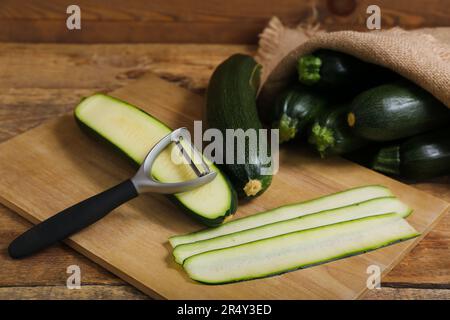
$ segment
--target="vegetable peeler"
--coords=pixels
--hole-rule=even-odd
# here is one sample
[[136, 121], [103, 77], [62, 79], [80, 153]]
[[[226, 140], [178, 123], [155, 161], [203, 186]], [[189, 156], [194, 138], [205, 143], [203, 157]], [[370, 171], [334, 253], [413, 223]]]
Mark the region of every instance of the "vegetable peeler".
[[[182, 193], [199, 187], [210, 182], [216, 177], [217, 173], [211, 170], [200, 154], [201, 168], [197, 167], [185, 148], [182, 144], [182, 140], [190, 141], [188, 129], [184, 128], [179, 128], [162, 138], [148, 153], [134, 177], [68, 208], [34, 226], [14, 240], [8, 248], [9, 255], [13, 258], [19, 259], [33, 254], [53, 244], [66, 238], [101, 219], [114, 209], [144, 192], [152, 192], [166, 194]], [[154, 179], [151, 174], [152, 167], [159, 154], [171, 143], [175, 143], [185, 159], [197, 176], [197, 178], [188, 181], [169, 183], [162, 183]], [[199, 155], [198, 151], [192, 144], [188, 143], [192, 155]]]

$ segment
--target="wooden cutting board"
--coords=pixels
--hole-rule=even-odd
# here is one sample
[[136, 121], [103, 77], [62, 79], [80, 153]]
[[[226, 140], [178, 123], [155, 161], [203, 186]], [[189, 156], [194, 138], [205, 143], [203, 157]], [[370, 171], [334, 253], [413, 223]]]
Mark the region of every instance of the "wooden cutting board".
[[[209, 286], [191, 281], [173, 260], [167, 240], [169, 236], [199, 229], [201, 226], [186, 216], [163, 196], [146, 194], [117, 209], [105, 218], [67, 240], [67, 244], [151, 296], [157, 298], [180, 299], [352, 299], [360, 297], [366, 289], [367, 267], [372, 264], [379, 265], [385, 275], [421, 238], [415, 239], [366, 254], [270, 278], [225, 285]], [[0, 145], [0, 201], [30, 221], [36, 223], [69, 206], [109, 187], [133, 175], [134, 169], [117, 154], [83, 134], [76, 125], [71, 114], [53, 120], [8, 141]], [[408, 220], [419, 231], [426, 234], [450, 204], [413, 188], [342, 159], [320, 160], [305, 150], [282, 149], [280, 155], [281, 167], [272, 184], [270, 190], [252, 202], [240, 205], [236, 216], [243, 216], [289, 203], [296, 202], [361, 185], [372, 184], [382, 184], [392, 189], [394, 193], [415, 210]], [[113, 92], [114, 96], [124, 99], [146, 110], [172, 127], [191, 126], [194, 119], [202, 119], [203, 98], [149, 74], [128, 86]]]

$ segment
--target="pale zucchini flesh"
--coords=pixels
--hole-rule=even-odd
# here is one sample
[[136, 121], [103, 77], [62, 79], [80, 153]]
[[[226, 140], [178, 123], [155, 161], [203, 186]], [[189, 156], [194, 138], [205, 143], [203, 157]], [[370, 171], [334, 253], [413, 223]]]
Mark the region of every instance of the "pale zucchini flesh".
[[413, 211], [405, 204], [396, 198], [391, 197], [371, 199], [357, 204], [339, 208], [327, 210], [294, 218], [289, 220], [285, 220], [278, 222], [221, 236], [196, 242], [179, 245], [173, 251], [176, 262], [182, 264], [185, 259], [191, 256], [205, 252], [229, 247], [293, 232], [357, 219], [377, 215], [389, 213], [395, 213], [401, 217], [406, 217]]
[[376, 198], [394, 196], [388, 188], [377, 185], [364, 186], [351, 189], [303, 202], [283, 206], [275, 209], [230, 221], [218, 227], [204, 230], [184, 235], [172, 236], [169, 241], [173, 248], [182, 244], [195, 242], [220, 236], [227, 234], [249, 229], [276, 222], [291, 219], [308, 214], [349, 205]]
[[183, 266], [188, 275], [194, 280], [210, 284], [219, 284], [252, 279], [270, 276], [331, 261], [366, 252], [418, 236], [419, 234], [406, 220], [395, 214], [386, 214], [359, 219], [286, 234], [241, 245], [207, 252], [192, 256], [185, 260]]
[[[138, 165], [142, 163], [149, 150], [162, 138], [171, 132], [170, 128], [155, 118], [132, 105], [125, 102], [103, 94], [96, 94], [83, 100], [75, 109], [75, 116], [79, 123], [95, 133], [124, 153]], [[174, 195], [176, 200], [189, 211], [208, 221], [217, 221], [221, 223], [221, 219], [235, 211], [236, 203], [235, 195], [228, 181], [218, 169], [208, 161], [210, 168], [218, 173], [217, 177], [211, 182], [194, 190]], [[173, 144], [162, 152], [155, 162], [152, 171], [153, 177], [162, 182], [174, 182], [190, 180], [197, 177], [189, 165], [180, 161], [176, 163], [171, 159]]]

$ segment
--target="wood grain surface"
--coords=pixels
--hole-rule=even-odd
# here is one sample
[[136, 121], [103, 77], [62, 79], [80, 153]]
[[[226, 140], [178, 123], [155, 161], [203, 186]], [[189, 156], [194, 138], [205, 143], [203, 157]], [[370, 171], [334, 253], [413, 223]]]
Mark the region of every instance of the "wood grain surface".
[[367, 7], [374, 4], [380, 6], [382, 14], [382, 29], [397, 26], [409, 29], [430, 26], [450, 26], [450, 7], [447, 0], [306, 0], [302, 1], [296, 0], [230, 0], [226, 1], [212, 0], [151, 0], [129, 0], [125, 3], [120, 0], [79, 0], [75, 3], [81, 7], [81, 30], [67, 30], [66, 25], [66, 8], [74, 2], [66, 0], [41, 1], [37, 0], [1, 0], [0, 5], [0, 41], [9, 41], [85, 43], [157, 42], [234, 43], [256, 43], [258, 34], [272, 16], [278, 16], [285, 24], [293, 26], [299, 23], [320, 23], [323, 28], [329, 30], [340, 30], [345, 29], [366, 30]]
[[[184, 214], [169, 201], [160, 195], [145, 194], [121, 206], [96, 223], [70, 237], [65, 242], [76, 250], [154, 298], [173, 299], [357, 299], [366, 291], [367, 269], [370, 265], [380, 266], [382, 274], [387, 274], [431, 229], [448, 208], [449, 204], [428, 194], [342, 159], [334, 158], [318, 161], [317, 156], [306, 149], [284, 148], [280, 150], [280, 169], [273, 178], [270, 191], [249, 202], [240, 203], [236, 216], [241, 217], [275, 208], [287, 204], [306, 200], [366, 184], [379, 184], [389, 188], [415, 211], [406, 219], [422, 236], [418, 238], [371, 252], [311, 268], [274, 277], [219, 286], [206, 286], [190, 280], [173, 259], [168, 241], [169, 236], [191, 232], [203, 227]], [[41, 222], [54, 214], [92, 195], [100, 192], [132, 176], [135, 170], [113, 152], [87, 136], [78, 128], [72, 115], [63, 115], [0, 145], [0, 201], [33, 223]], [[141, 108], [172, 128], [191, 127], [194, 120], [202, 119], [204, 101], [201, 97], [149, 73], [123, 87], [113, 91], [112, 95]]]
[[[80, 97], [94, 91], [108, 91], [123, 86], [134, 78], [149, 70], [197, 93], [202, 93], [213, 67], [230, 54], [236, 52], [252, 53], [255, 48], [244, 46], [192, 45], [39, 45], [0, 44], [0, 124], [0, 140], [4, 141], [48, 119], [66, 112], [74, 106]], [[113, 290], [116, 298], [130, 296], [119, 288], [129, 287], [118, 279], [83, 257], [62, 245], [50, 249], [28, 260], [20, 262], [10, 260], [5, 253], [5, 249], [11, 240], [29, 227], [28, 223], [6, 208], [0, 206], [0, 294], [0, 298], [33, 298], [37, 299], [56, 298], [96, 298]], [[383, 289], [370, 292], [366, 297], [375, 299], [394, 298], [449, 298], [450, 280], [450, 217], [448, 213], [426, 238], [395, 268], [384, 278]], [[74, 290], [64, 293], [67, 276], [66, 267], [72, 264], [81, 266], [83, 285], [89, 286], [89, 290]], [[419, 188], [450, 201], [449, 178], [442, 178], [428, 183], [414, 184]], [[137, 290], [129, 289], [138, 298], [142, 296]], [[92, 72], [95, 67], [99, 72]]]

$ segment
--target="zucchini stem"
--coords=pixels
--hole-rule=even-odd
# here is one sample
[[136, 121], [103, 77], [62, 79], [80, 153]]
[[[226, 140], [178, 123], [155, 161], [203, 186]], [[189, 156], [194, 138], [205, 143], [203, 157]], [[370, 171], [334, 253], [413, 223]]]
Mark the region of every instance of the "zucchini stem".
[[374, 159], [372, 168], [377, 171], [387, 174], [394, 175], [400, 175], [400, 148], [399, 144], [394, 146], [386, 147], [380, 149]]
[[296, 136], [297, 132], [297, 128], [298, 120], [294, 118], [292, 118], [285, 114], [283, 114], [280, 120], [274, 123], [273, 127], [279, 129], [279, 137], [280, 143], [283, 143], [292, 139]]
[[312, 85], [316, 83], [320, 80], [320, 71], [322, 63], [321, 59], [313, 55], [306, 55], [299, 58], [297, 66], [298, 72], [299, 81], [304, 84], [308, 85]]
[[335, 139], [332, 130], [326, 127], [322, 127], [317, 123], [315, 123], [312, 128], [312, 133], [309, 138], [309, 143], [315, 145], [317, 150], [322, 158], [324, 158], [326, 154], [326, 150], [331, 147], [335, 146]]

